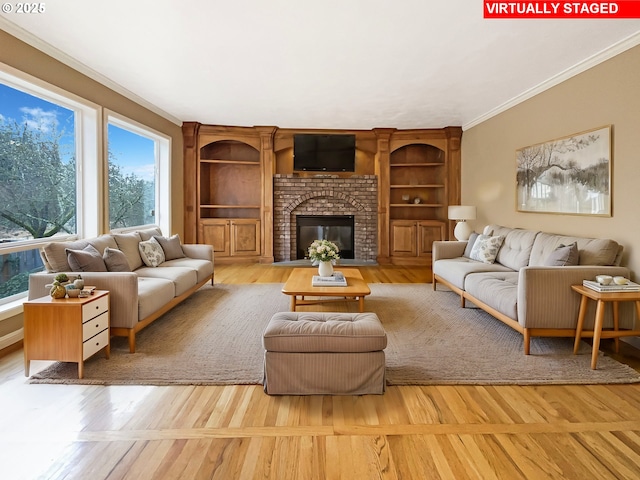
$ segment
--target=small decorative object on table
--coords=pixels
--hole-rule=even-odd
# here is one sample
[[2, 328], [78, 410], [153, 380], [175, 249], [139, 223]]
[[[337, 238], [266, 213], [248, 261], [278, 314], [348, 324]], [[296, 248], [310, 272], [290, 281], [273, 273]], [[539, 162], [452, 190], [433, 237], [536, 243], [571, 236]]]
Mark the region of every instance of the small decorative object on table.
[[58, 299], [65, 298], [67, 293], [65, 287], [61, 285], [59, 281], [55, 280], [53, 284], [50, 291], [50, 296], [55, 299]]
[[82, 290], [84, 287], [84, 279], [80, 276], [82, 275], [78, 275], [76, 279], [75, 279], [73, 283], [76, 288]]
[[331, 276], [333, 273], [333, 263], [340, 258], [339, 255], [339, 249], [336, 244], [327, 240], [315, 240], [308, 249], [309, 258], [314, 262], [318, 262], [319, 268], [319, 276]]
[[69, 279], [67, 275], [64, 273], [59, 273], [59, 274], [55, 276], [54, 280], [58, 282], [59, 284], [64, 286], [65, 285], [69, 283]]

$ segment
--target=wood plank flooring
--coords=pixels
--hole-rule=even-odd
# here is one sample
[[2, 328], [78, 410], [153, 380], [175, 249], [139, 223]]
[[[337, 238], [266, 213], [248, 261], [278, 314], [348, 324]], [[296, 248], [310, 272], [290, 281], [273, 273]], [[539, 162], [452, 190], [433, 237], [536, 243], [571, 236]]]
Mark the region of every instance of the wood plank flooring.
[[[269, 397], [258, 386], [184, 387], [27, 385], [23, 371], [22, 350], [0, 358], [0, 477], [6, 479], [348, 479], [640, 479], [640, 385], [576, 386], [466, 386], [390, 387], [384, 395], [351, 397], [299, 396]], [[216, 283], [284, 282], [290, 270], [286, 267], [256, 265], [216, 266]], [[360, 268], [367, 282], [430, 282], [431, 273], [427, 268], [370, 267]], [[633, 365], [638, 363], [638, 351], [626, 346], [619, 358]]]

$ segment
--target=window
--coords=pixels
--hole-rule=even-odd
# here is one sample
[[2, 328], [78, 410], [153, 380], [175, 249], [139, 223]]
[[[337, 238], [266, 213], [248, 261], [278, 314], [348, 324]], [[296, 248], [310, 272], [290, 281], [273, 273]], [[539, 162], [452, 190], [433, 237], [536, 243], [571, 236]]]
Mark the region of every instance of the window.
[[115, 229], [155, 223], [155, 175], [156, 169], [155, 146], [153, 140], [128, 130], [109, 123], [108, 128], [108, 179], [109, 191], [109, 229]]
[[20, 244], [33, 240], [77, 233], [76, 204], [76, 114], [74, 110], [4, 84], [0, 83], [0, 243], [5, 247], [0, 253], [0, 300], [10, 298], [28, 289], [28, 273], [41, 270], [43, 266], [37, 248], [21, 249]]
[[163, 231], [169, 232], [170, 193], [169, 174], [169, 155], [170, 143], [169, 138], [144, 126], [111, 112], [106, 115], [107, 139], [109, 230], [120, 230], [152, 224], [159, 225]]
[[100, 228], [98, 215], [100, 193], [99, 170], [100, 157], [98, 129], [100, 107], [8, 66], [0, 64], [0, 305], [4, 312], [5, 306], [26, 296], [29, 273], [44, 269], [38, 249], [49, 241], [64, 240], [77, 235], [83, 236], [96, 235]]

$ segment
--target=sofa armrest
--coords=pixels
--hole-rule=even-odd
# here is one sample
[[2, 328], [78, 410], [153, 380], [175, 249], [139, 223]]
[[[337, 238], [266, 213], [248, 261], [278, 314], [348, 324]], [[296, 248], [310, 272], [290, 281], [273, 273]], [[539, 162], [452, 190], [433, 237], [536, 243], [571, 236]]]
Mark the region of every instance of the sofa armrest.
[[440, 259], [444, 259], [455, 258], [463, 256], [467, 243], [467, 241], [434, 241], [432, 248], [432, 263]]
[[[617, 275], [629, 277], [630, 271], [627, 267], [605, 266], [568, 266], [558, 267], [528, 266], [520, 269], [518, 282], [517, 303], [518, 322], [525, 328], [567, 328], [572, 329], [576, 327], [581, 297], [578, 293], [571, 290], [571, 285], [582, 285], [582, 281], [586, 279], [592, 279], [599, 274]], [[622, 304], [620, 308], [621, 327], [630, 328], [633, 324], [633, 310]], [[594, 302], [590, 302], [590, 310], [587, 315], [587, 325], [593, 325], [593, 306]], [[607, 312], [608, 318], [612, 316]]]
[[[87, 286], [94, 286], [99, 290], [106, 290], [110, 292], [110, 322], [112, 327], [134, 328], [138, 321], [138, 276], [132, 272], [66, 272], [70, 278], [74, 278], [80, 273]], [[29, 275], [29, 300], [47, 295], [48, 291], [45, 285], [53, 283], [55, 277], [58, 273], [39, 272]]]
[[208, 260], [212, 262], [214, 261], [214, 255], [213, 246], [206, 244], [182, 244], [182, 249], [186, 256], [190, 258]]

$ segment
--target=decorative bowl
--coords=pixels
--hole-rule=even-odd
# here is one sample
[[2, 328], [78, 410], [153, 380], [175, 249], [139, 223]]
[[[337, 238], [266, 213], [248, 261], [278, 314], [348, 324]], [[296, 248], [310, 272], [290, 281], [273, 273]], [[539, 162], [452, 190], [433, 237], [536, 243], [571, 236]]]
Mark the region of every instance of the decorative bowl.
[[629, 280], [626, 278], [622, 276], [616, 276], [613, 278], [613, 282], [618, 285], [625, 285], [629, 283]]
[[81, 290], [76, 288], [74, 289], [67, 289], [67, 296], [70, 298], [75, 298], [79, 296], [81, 291]]
[[613, 277], [609, 275], [598, 275], [595, 277], [597, 282], [602, 285], [609, 285], [613, 281]]

